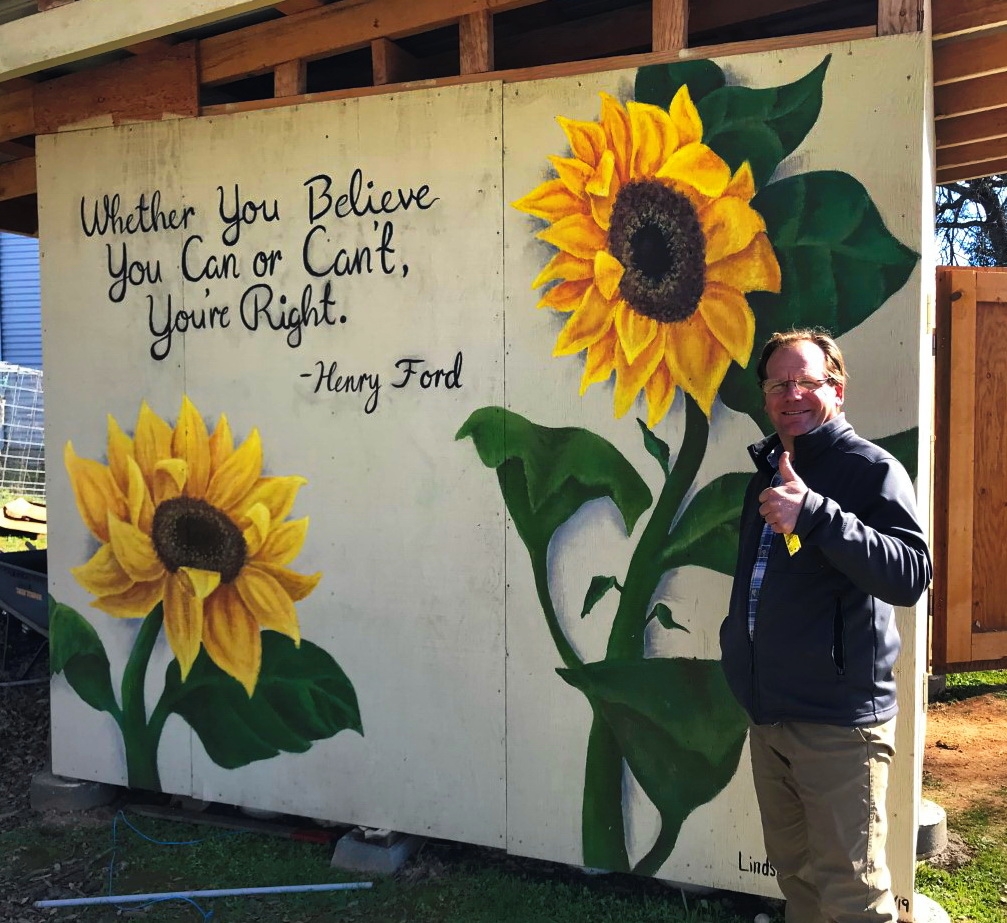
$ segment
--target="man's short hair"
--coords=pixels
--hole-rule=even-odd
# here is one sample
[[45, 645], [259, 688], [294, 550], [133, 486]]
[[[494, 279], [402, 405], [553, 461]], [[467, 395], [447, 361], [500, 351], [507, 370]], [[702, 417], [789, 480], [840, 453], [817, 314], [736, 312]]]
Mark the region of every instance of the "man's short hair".
[[823, 328], [809, 327], [773, 333], [764, 345], [756, 370], [760, 386], [767, 378], [766, 366], [771, 356], [778, 348], [792, 345], [799, 342], [808, 341], [818, 346], [823, 352], [825, 359], [825, 368], [829, 375], [830, 379], [845, 386], [848, 379], [842, 352], [829, 332]]

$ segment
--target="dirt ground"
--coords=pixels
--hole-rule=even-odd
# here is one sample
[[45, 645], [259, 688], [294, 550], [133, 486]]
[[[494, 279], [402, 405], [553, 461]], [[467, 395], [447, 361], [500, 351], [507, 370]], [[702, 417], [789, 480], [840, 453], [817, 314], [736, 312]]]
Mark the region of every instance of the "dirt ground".
[[957, 701], [934, 702], [929, 706], [924, 764], [924, 794], [942, 806], [951, 815], [996, 796], [1002, 801], [1007, 782], [1003, 767], [1007, 756], [1007, 699], [990, 692]]

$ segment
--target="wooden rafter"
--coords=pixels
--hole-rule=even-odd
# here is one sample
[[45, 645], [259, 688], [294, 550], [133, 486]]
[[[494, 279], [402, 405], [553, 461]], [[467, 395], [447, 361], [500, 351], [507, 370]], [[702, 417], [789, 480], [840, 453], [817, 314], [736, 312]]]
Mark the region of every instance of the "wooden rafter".
[[1007, 26], [1007, 0], [933, 0], [933, 34], [935, 39], [983, 31]]
[[274, 98], [284, 98], [304, 94], [306, 90], [306, 62], [299, 60], [295, 60], [278, 65], [274, 70]]
[[938, 184], [944, 184], [962, 180], [970, 179], [1007, 172], [1007, 156], [996, 159], [974, 164], [938, 169], [936, 178]]
[[0, 201], [5, 201], [33, 194], [37, 191], [35, 157], [29, 157], [0, 164]]
[[405, 3], [400, 0], [344, 0], [324, 7], [205, 39], [200, 43], [201, 74], [204, 85], [213, 85], [264, 72], [287, 60], [313, 59], [368, 47], [374, 38], [394, 39], [457, 22], [464, 16], [483, 12], [492, 13], [534, 4], [542, 0], [439, 0]]
[[486, 9], [462, 17], [459, 21], [459, 44], [460, 74], [471, 74], [488, 72], [494, 70], [494, 34], [492, 13]]
[[985, 111], [1007, 105], [1007, 71], [935, 87], [934, 94], [935, 117], [939, 119]]
[[939, 148], [1007, 137], [1007, 106], [989, 111], [954, 117], [937, 121], [935, 127], [937, 146]]
[[295, 15], [299, 13], [318, 8], [325, 5], [326, 0], [284, 0], [284, 2], [275, 3], [274, 7], [277, 11], [285, 15]]
[[652, 51], [676, 51], [688, 46], [688, 33], [689, 5], [688, 0], [653, 0]]
[[381, 38], [372, 41], [371, 46], [373, 79], [376, 86], [383, 86], [388, 84], [415, 80], [423, 77], [423, 65], [411, 54], [391, 40]]
[[992, 140], [976, 142], [943, 148], [938, 151], [937, 162], [938, 170], [953, 167], [960, 167], [978, 164], [1007, 157], [1007, 139], [994, 139]]
[[0, 95], [0, 142], [32, 135], [36, 132], [34, 109], [34, 87]]
[[1007, 71], [1007, 31], [987, 35], [981, 34], [964, 40], [939, 42], [934, 44], [934, 82], [936, 86], [963, 80]]

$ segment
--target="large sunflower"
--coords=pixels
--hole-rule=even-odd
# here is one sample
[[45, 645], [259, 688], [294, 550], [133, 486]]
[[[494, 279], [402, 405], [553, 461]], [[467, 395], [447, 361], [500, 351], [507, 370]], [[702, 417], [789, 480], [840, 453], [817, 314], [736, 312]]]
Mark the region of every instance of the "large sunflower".
[[693, 396], [708, 414], [732, 359], [745, 366], [752, 352], [755, 322], [745, 294], [757, 290], [779, 292], [781, 271], [761, 217], [750, 205], [756, 187], [747, 161], [733, 174], [723, 159], [701, 141], [704, 127], [686, 86], [681, 87], [667, 110], [629, 100], [625, 107], [602, 92], [601, 118], [595, 123], [558, 118], [570, 144], [572, 157], [549, 157], [558, 174], [513, 204], [515, 208], [551, 222], [538, 236], [559, 250], [533, 282], [533, 288], [557, 282], [543, 294], [539, 306], [572, 313], [555, 343], [554, 356], [587, 351], [581, 391], [616, 374], [614, 402], [616, 416], [623, 416], [643, 388], [652, 427], [666, 415], [678, 386]]
[[236, 449], [226, 418], [222, 414], [211, 436], [193, 403], [185, 396], [174, 430], [143, 402], [132, 439], [108, 416], [108, 465], [78, 456], [67, 442], [65, 460], [81, 519], [102, 545], [87, 563], [71, 571], [82, 586], [96, 597], [91, 605], [122, 618], [145, 617], [159, 603], [163, 603], [165, 634], [185, 680], [202, 646], [221, 669], [239, 681], [251, 696], [262, 664], [260, 628], [272, 629], [300, 641], [294, 602], [308, 596], [322, 575], [302, 575], [285, 568], [303, 547], [309, 519], [287, 520], [303, 477], [261, 477], [262, 451], [257, 429]]

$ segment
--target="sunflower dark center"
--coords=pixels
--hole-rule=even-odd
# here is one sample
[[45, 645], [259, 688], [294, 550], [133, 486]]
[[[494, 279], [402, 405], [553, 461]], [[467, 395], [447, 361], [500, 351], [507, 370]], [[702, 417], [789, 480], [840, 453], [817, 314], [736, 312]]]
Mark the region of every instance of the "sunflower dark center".
[[219, 572], [223, 583], [229, 583], [236, 578], [246, 560], [247, 547], [242, 533], [228, 516], [205, 501], [193, 498], [182, 497], [161, 502], [154, 512], [151, 535], [155, 550], [167, 570], [174, 572], [184, 566]]
[[626, 270], [619, 286], [621, 295], [634, 311], [664, 323], [684, 320], [693, 314], [698, 305], [705, 286], [705, 238], [695, 208], [687, 197], [655, 180], [644, 180], [626, 184], [618, 194], [612, 212], [609, 237], [610, 251]]

